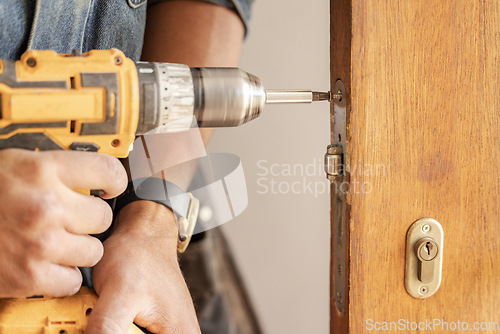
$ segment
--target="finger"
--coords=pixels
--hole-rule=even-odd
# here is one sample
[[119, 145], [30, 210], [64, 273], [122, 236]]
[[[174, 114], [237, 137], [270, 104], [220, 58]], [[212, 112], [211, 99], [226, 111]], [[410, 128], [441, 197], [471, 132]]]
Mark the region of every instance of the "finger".
[[65, 213], [61, 218], [67, 231], [76, 234], [98, 234], [107, 230], [111, 225], [113, 218], [113, 213], [111, 207], [104, 201], [100, 198], [80, 194], [68, 189], [66, 196], [65, 197], [66, 201], [65, 206], [71, 213], [70, 215]]
[[134, 302], [125, 292], [114, 289], [109, 291], [109, 287], [113, 288], [113, 286], [108, 286], [108, 288], [102, 290], [88, 320], [87, 329], [86, 333], [91, 334], [106, 334], [127, 333], [132, 324], [136, 314]]
[[102, 189], [105, 193], [104, 198], [112, 198], [117, 196], [125, 190], [128, 182], [126, 171], [118, 159], [108, 155], [91, 152], [62, 151], [43, 152], [51, 157], [56, 163], [58, 175], [62, 182], [67, 186], [73, 189]]
[[54, 247], [50, 250], [54, 255], [51, 257], [54, 263], [64, 266], [79, 267], [91, 267], [97, 264], [103, 256], [104, 250], [103, 245], [97, 238], [86, 235], [77, 235], [66, 233]]
[[52, 297], [63, 297], [73, 295], [80, 289], [82, 282], [82, 276], [77, 267], [69, 267], [53, 264], [48, 264], [44, 269], [40, 277], [39, 276], [37, 285], [40, 287], [40, 291], [36, 291], [36, 295], [40, 295]]

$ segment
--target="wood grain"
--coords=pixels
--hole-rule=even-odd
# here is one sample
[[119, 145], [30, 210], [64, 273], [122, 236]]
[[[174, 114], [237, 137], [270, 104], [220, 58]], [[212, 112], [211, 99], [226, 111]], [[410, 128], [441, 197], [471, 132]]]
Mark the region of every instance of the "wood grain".
[[[348, 200], [350, 204], [349, 333], [374, 333], [367, 330], [367, 321], [396, 322], [400, 319], [416, 322], [437, 319], [450, 323], [467, 322], [470, 328], [475, 322], [500, 322], [500, 255], [499, 251], [500, 219], [500, 153], [500, 2], [495, 0], [429, 1], [333, 0], [332, 5], [332, 29], [336, 28], [335, 6], [352, 2], [351, 24], [350, 61], [342, 66], [343, 56], [332, 38], [332, 74], [341, 73], [340, 77], [350, 88], [349, 100], [351, 115], [349, 120], [351, 169], [350, 182], [369, 185], [369, 192], [351, 192]], [[431, 217], [439, 221], [444, 228], [443, 281], [437, 293], [427, 300], [417, 300], [408, 295], [404, 286], [405, 234], [411, 224], [421, 217]], [[461, 332], [438, 327], [432, 333]], [[497, 333], [499, 329], [480, 331], [484, 333]]]

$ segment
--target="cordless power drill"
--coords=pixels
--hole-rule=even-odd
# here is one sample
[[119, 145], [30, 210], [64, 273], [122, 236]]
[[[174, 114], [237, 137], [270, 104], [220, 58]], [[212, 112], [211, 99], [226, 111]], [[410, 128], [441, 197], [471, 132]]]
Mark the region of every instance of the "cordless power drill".
[[[236, 68], [190, 68], [186, 65], [148, 62], [135, 63], [117, 49], [95, 50], [82, 54], [76, 51], [71, 54], [58, 54], [52, 51], [26, 51], [19, 61], [0, 60], [0, 149], [17, 148], [36, 150], [53, 150], [58, 149], [101, 152], [120, 158], [127, 157], [136, 136], [152, 132], [164, 133], [188, 130], [193, 124], [193, 116], [198, 127], [225, 127], [238, 126], [258, 117], [265, 103], [303, 103], [331, 99], [330, 92], [296, 91], [265, 91], [259, 78]], [[83, 288], [77, 295], [65, 298], [40, 298], [0, 300], [0, 333], [81, 333], [86, 325], [86, 319], [97, 298], [91, 289]], [[129, 333], [143, 333], [133, 326]]]
[[75, 51], [71, 54], [58, 54], [52, 51], [26, 51], [18, 62], [0, 60], [0, 148], [20, 148], [36, 150], [48, 150], [61, 149], [99, 152], [122, 158], [126, 157], [135, 137], [153, 130], [157, 132], [173, 132], [186, 130], [191, 127], [194, 115], [199, 127], [228, 127], [241, 125], [259, 116], [265, 103], [309, 102], [330, 99], [330, 92], [294, 91], [265, 91], [258, 77], [236, 68], [190, 68], [186, 65], [148, 62], [135, 63], [117, 49], [104, 50], [94, 50], [84, 54]]

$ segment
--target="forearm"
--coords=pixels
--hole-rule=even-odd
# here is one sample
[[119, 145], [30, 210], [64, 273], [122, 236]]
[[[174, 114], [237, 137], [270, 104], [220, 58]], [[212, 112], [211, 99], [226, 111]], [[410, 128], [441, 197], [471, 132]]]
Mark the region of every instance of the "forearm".
[[192, 67], [199, 67], [208, 66], [212, 67], [237, 66], [244, 34], [244, 26], [236, 13], [226, 8], [201, 1], [181, 1], [177, 0], [158, 3], [149, 9], [142, 58], [148, 61], [160, 61], [186, 64]]

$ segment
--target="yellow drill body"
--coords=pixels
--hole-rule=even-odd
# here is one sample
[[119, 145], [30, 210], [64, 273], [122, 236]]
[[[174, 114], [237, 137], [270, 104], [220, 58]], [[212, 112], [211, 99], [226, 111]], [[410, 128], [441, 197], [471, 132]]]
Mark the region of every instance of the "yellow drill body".
[[27, 51], [20, 60], [14, 63], [0, 60], [0, 148], [17, 147], [40, 150], [53, 149], [73, 149], [95, 151], [119, 157], [127, 157], [129, 148], [135, 137], [139, 114], [139, 87], [135, 64], [117, 49], [109, 50], [94, 50], [82, 55], [64, 55], [49, 51]]

